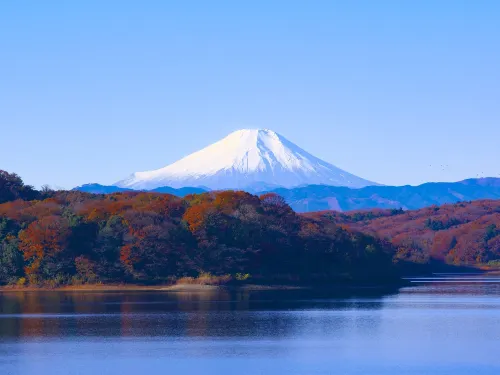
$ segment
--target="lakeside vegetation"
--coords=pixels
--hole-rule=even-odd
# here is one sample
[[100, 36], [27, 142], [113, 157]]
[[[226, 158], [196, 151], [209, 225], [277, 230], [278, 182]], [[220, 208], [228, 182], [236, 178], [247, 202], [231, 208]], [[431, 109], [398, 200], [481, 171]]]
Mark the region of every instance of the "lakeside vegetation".
[[67, 191], [36, 190], [24, 184], [19, 176], [0, 171], [0, 285], [20, 288], [59, 287], [135, 285], [147, 286], [180, 284], [187, 285], [237, 286], [246, 284], [275, 285], [330, 285], [391, 283], [399, 279], [399, 274], [424, 273], [453, 267], [456, 271], [469, 269], [500, 270], [500, 201], [485, 200], [430, 207], [413, 211], [397, 209], [343, 212], [327, 211], [297, 215], [277, 194], [252, 195], [238, 190], [192, 194], [182, 198], [167, 194], [136, 192], [115, 193], [109, 195]]
[[17, 175], [0, 172], [0, 194], [3, 202], [0, 206], [0, 283], [25, 287], [57, 287], [66, 285], [127, 283], [148, 285], [180, 282], [237, 284], [248, 283], [269, 284], [370, 283], [389, 282], [398, 279], [397, 270], [392, 260], [393, 249], [391, 244], [372, 236], [331, 223], [318, 224], [315, 220], [296, 214], [279, 195], [266, 194], [259, 197], [240, 191], [227, 191], [190, 195], [180, 198], [167, 194], [132, 192], [105, 195], [68, 191], [53, 192], [48, 189], [39, 192], [25, 185]]

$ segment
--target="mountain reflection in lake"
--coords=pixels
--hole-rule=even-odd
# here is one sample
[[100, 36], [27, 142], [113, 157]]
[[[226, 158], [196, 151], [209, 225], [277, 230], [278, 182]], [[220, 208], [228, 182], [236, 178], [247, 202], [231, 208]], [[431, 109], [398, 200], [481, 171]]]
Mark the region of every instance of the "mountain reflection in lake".
[[355, 295], [304, 291], [229, 292], [225, 291], [187, 292], [10, 292], [0, 294], [0, 374], [135, 374], [139, 373], [262, 374], [449, 374], [500, 374], [500, 361], [496, 353], [500, 335], [500, 284], [484, 278], [456, 279], [440, 275], [433, 279], [413, 279], [411, 285], [391, 294], [359, 289]]

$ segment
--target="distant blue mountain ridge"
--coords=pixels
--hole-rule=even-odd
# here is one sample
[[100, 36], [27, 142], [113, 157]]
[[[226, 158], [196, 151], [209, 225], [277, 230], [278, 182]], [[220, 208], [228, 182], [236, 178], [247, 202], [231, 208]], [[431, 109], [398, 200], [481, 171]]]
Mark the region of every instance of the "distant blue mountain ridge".
[[416, 186], [370, 186], [358, 189], [320, 185], [311, 185], [290, 189], [279, 188], [271, 191], [282, 196], [296, 212], [308, 212], [326, 210], [347, 211], [379, 208], [384, 209], [401, 208], [407, 210], [419, 209], [428, 206], [484, 199], [500, 199], [500, 178], [481, 178], [479, 179], [469, 179], [457, 182], [449, 182], [427, 183]]
[[[74, 188], [73, 190], [96, 194], [110, 194], [120, 192], [130, 192], [139, 191], [134, 189], [122, 188], [117, 186], [111, 185], [103, 185], [95, 183], [85, 184]], [[150, 190], [139, 190], [142, 191], [160, 193], [164, 193], [173, 195], [183, 197], [189, 194], [201, 194], [209, 190], [204, 188], [198, 187], [184, 187], [177, 189], [170, 187], [166, 186]]]
[[[384, 209], [401, 208], [406, 210], [423, 208], [428, 206], [484, 199], [500, 199], [500, 178], [481, 178], [477, 179], [469, 179], [457, 182], [449, 182], [427, 183], [416, 186], [369, 186], [357, 189], [339, 186], [317, 185], [309, 185], [293, 188], [275, 188], [264, 183], [251, 186], [246, 190], [255, 194], [273, 192], [281, 195], [296, 212], [308, 212], [326, 210], [346, 211], [379, 208]], [[131, 191], [135, 190], [113, 186], [108, 186], [97, 184], [87, 184], [72, 189], [90, 193], [103, 194]], [[166, 193], [182, 197], [188, 194], [196, 194], [206, 192], [209, 188], [195, 187], [185, 187], [177, 189], [169, 187], [159, 187], [148, 192]]]

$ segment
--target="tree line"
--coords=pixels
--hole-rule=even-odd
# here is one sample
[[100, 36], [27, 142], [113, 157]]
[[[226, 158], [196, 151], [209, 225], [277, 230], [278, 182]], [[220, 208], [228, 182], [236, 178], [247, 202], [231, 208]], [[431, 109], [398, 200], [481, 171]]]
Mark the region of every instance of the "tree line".
[[109, 194], [92, 194], [75, 191], [38, 191], [24, 184], [19, 176], [0, 171], [0, 283], [9, 284], [58, 286], [67, 284], [100, 283], [169, 283], [184, 277], [195, 277], [202, 275], [230, 276], [228, 280], [248, 279], [254, 282], [321, 283], [384, 281], [397, 279], [397, 271], [393, 261], [394, 248], [389, 242], [342, 226], [330, 221], [319, 222], [313, 218], [296, 214], [281, 197], [275, 194], [253, 195], [240, 191], [224, 191], [189, 195], [183, 198], [167, 194], [132, 192]]

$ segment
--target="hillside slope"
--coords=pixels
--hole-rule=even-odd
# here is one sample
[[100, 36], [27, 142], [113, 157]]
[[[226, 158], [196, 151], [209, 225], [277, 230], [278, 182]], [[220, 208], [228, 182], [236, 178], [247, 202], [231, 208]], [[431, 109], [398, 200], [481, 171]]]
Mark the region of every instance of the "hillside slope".
[[394, 210], [378, 210], [360, 211], [343, 213], [331, 211], [327, 211], [303, 214], [304, 216], [318, 220], [324, 224], [325, 221], [341, 225], [388, 240], [398, 249], [395, 255], [395, 260], [422, 263], [427, 263], [431, 261], [439, 261], [455, 265], [482, 265], [486, 264], [498, 266], [500, 262], [500, 200], [480, 200], [468, 203], [464, 202], [430, 207], [412, 211]]

